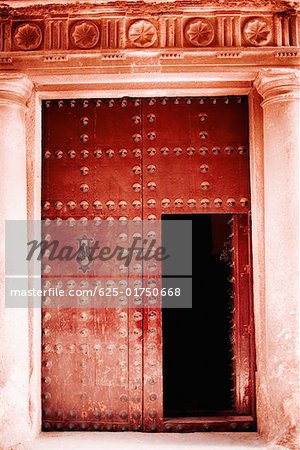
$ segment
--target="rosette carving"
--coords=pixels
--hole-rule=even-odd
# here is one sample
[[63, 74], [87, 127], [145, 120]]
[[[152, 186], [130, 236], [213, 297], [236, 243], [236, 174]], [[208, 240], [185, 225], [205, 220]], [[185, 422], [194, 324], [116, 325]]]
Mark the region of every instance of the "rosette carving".
[[212, 41], [214, 37], [214, 29], [210, 21], [206, 19], [200, 18], [202, 19], [195, 19], [189, 22], [185, 29], [185, 35], [187, 42], [195, 46], [205, 46], [209, 45]]
[[37, 49], [40, 45], [42, 41], [42, 32], [40, 28], [37, 24], [31, 23], [26, 23], [18, 26], [15, 31], [14, 36], [14, 43], [19, 49], [24, 50], [33, 50]]
[[269, 22], [261, 18], [253, 18], [248, 20], [244, 26], [243, 33], [245, 40], [250, 44], [256, 46], [262, 46], [268, 44], [270, 40], [272, 35], [272, 31], [271, 26]]
[[157, 31], [154, 25], [150, 22], [146, 20], [138, 20], [132, 24], [129, 28], [128, 33], [128, 38], [131, 43], [135, 46], [140, 47], [150, 47], [156, 42], [157, 38]]
[[71, 34], [71, 38], [73, 42], [78, 48], [85, 49], [89, 49], [94, 47], [98, 43], [100, 34], [97, 25], [92, 22], [88, 21], [82, 21], [84, 22], [77, 23], [72, 27]]

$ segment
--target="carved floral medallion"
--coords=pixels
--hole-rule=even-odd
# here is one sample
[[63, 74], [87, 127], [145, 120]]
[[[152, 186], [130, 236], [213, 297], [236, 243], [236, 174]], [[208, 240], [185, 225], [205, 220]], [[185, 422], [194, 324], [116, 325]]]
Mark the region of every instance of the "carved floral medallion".
[[131, 43], [135, 46], [140, 47], [150, 47], [156, 42], [157, 38], [157, 31], [155, 27], [151, 22], [144, 20], [138, 20], [132, 24], [129, 28], [128, 33], [128, 38]]
[[94, 47], [98, 43], [100, 34], [97, 26], [93, 22], [85, 21], [74, 25], [71, 31], [71, 38], [73, 42], [78, 48], [85, 49], [89, 49]]
[[271, 26], [266, 20], [259, 18], [253, 18], [248, 20], [245, 25], [243, 30], [243, 34], [246, 41], [250, 44], [257, 46], [261, 46], [265, 45], [269, 43], [272, 35], [272, 31]]
[[212, 41], [214, 37], [214, 30], [212, 24], [206, 19], [195, 19], [189, 22], [185, 29], [185, 35], [188, 42], [194, 46], [205, 46], [209, 45]]
[[31, 23], [26, 23], [18, 26], [15, 31], [14, 36], [14, 43], [19, 49], [24, 50], [33, 50], [37, 49], [40, 45], [42, 41], [42, 32], [40, 28], [37, 24]]

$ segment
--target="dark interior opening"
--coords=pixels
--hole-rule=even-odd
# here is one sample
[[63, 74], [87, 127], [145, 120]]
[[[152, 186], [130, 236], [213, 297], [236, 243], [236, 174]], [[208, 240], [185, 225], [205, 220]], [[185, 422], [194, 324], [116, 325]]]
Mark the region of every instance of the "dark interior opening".
[[[192, 308], [163, 308], [163, 363], [164, 417], [190, 417], [226, 415], [233, 412], [233, 400], [232, 396], [233, 382], [231, 342], [230, 340], [232, 323], [232, 289], [230, 280], [232, 273], [230, 236], [231, 232], [230, 220], [232, 216], [228, 214], [201, 214], [196, 215], [163, 215], [163, 220], [192, 220]], [[163, 226], [163, 241], [170, 245], [166, 232], [167, 228]]]

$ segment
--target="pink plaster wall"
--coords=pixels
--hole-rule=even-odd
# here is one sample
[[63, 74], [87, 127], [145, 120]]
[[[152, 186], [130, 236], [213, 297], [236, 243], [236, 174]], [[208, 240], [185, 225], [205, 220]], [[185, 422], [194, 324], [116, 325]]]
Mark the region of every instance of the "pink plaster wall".
[[0, 94], [1, 147], [0, 151], [1, 165], [6, 175], [0, 177], [0, 188], [1, 208], [0, 231], [1, 236], [0, 247], [0, 267], [1, 273], [0, 296], [1, 301], [0, 322], [0, 406], [0, 419], [1, 441], [2, 445], [27, 441], [31, 426], [28, 411], [29, 388], [28, 390], [29, 369], [28, 309], [19, 309], [5, 308], [4, 267], [5, 263], [4, 252], [4, 228], [6, 219], [26, 219], [26, 168], [24, 107], [14, 102], [6, 99]]
[[268, 428], [270, 437], [276, 437], [277, 442], [284, 443], [289, 442], [290, 448], [299, 448], [296, 439], [297, 423], [299, 427], [299, 402], [300, 398], [299, 385], [299, 266], [299, 111], [299, 103], [296, 99], [292, 100], [281, 98], [277, 101], [269, 103], [264, 106], [264, 119], [265, 123], [264, 138], [265, 216], [265, 254], [266, 334], [266, 365], [265, 384], [262, 388], [267, 391]]

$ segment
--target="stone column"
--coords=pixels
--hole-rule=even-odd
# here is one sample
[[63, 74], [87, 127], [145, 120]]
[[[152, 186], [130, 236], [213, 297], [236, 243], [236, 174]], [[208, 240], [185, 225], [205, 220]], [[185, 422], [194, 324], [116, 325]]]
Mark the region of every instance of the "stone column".
[[[283, 445], [288, 443], [288, 448], [296, 448], [296, 425], [299, 418], [299, 343], [298, 339], [299, 321], [299, 148], [300, 137], [299, 132], [299, 87], [299, 74], [296, 70], [286, 69], [266, 69], [260, 71], [254, 83], [256, 88], [262, 97], [264, 142], [264, 188], [265, 210], [265, 240], [261, 235], [261, 242], [265, 247], [265, 324], [259, 324], [265, 331], [266, 358], [264, 372], [260, 374], [260, 391], [264, 392], [264, 411], [258, 409], [259, 429], [272, 440]], [[259, 361], [261, 355], [257, 355]]]
[[29, 353], [28, 330], [28, 309], [5, 308], [5, 255], [4, 251], [5, 237], [5, 219], [27, 220], [26, 197], [26, 154], [25, 131], [25, 118], [26, 102], [32, 90], [32, 85], [28, 78], [20, 74], [0, 74], [0, 165], [1, 169], [0, 184], [0, 303], [0, 402], [0, 423], [1, 437], [0, 448], [6, 448], [24, 442], [29, 438], [30, 430], [29, 399]]

